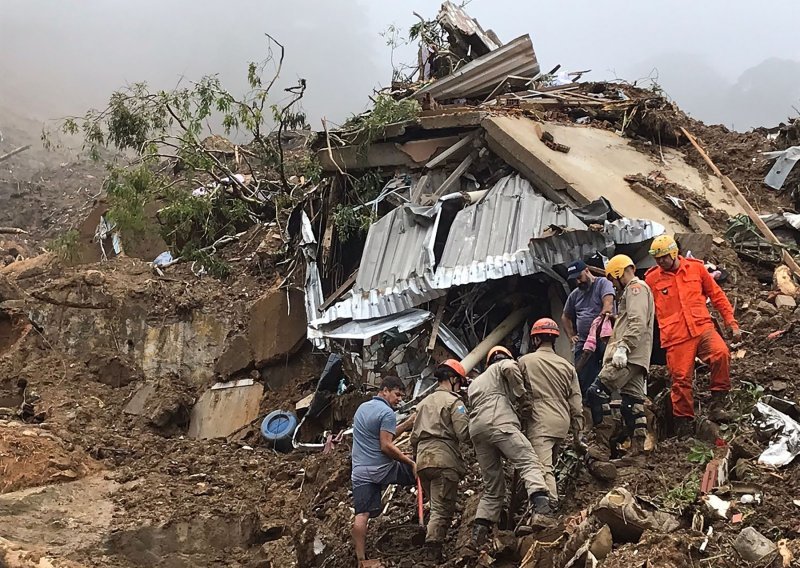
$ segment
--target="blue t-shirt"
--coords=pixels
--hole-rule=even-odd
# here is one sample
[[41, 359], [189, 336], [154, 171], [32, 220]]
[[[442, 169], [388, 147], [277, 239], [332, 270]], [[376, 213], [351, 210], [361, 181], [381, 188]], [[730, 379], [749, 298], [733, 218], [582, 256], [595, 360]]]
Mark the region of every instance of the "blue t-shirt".
[[576, 347], [579, 351], [588, 336], [593, 320], [602, 312], [603, 298], [608, 295], [615, 295], [613, 284], [606, 278], [596, 277], [588, 289], [584, 290], [576, 288], [569, 294], [564, 309], [565, 314], [573, 320], [579, 340]]
[[380, 446], [380, 432], [385, 431], [394, 435], [396, 431], [396, 419], [395, 412], [385, 400], [379, 397], [375, 397], [359, 406], [354, 416], [353, 429], [352, 463], [354, 476], [357, 468], [390, 465], [394, 460], [382, 453]]

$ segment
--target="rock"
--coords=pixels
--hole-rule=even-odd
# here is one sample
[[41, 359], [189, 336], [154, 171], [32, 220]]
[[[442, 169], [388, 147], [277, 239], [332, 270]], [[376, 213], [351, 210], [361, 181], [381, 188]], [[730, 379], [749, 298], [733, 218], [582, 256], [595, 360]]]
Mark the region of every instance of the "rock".
[[14, 284], [4, 275], [0, 275], [0, 302], [3, 302], [11, 300], [19, 300], [22, 298], [22, 294], [18, 287]]
[[136, 380], [141, 374], [135, 363], [128, 357], [110, 350], [106, 352], [99, 351], [92, 354], [86, 362], [86, 366], [93, 376], [94, 380], [112, 387], [118, 387], [125, 386]]
[[659, 510], [645, 502], [639, 500], [627, 489], [619, 487], [611, 491], [602, 498], [593, 512], [594, 516], [609, 527], [615, 542], [637, 542], [645, 530], [667, 533], [677, 530], [680, 526], [680, 519], [676, 516]]
[[246, 337], [242, 335], [238, 335], [230, 339], [224, 351], [215, 364], [215, 372], [224, 377], [228, 377], [249, 367], [253, 362], [253, 356], [251, 347]]
[[796, 302], [792, 296], [781, 294], [775, 297], [775, 301], [776, 307], [780, 309], [781, 308], [792, 309], [796, 308]]
[[733, 547], [745, 561], [752, 562], [757, 562], [773, 552], [777, 548], [775, 544], [752, 527], [747, 527], [741, 531], [734, 541]]
[[93, 286], [98, 286], [102, 285], [105, 281], [105, 277], [103, 273], [97, 270], [89, 270], [83, 275], [84, 280], [88, 285]]
[[773, 277], [774, 282], [780, 293], [788, 296], [795, 297], [798, 291], [797, 287], [794, 283], [790, 269], [785, 265], [779, 265], [775, 270]]
[[192, 409], [188, 433], [189, 437], [203, 439], [226, 437], [255, 420], [259, 414], [259, 407], [263, 393], [263, 385], [257, 383], [244, 386], [236, 386], [228, 388], [210, 389], [206, 391]]
[[608, 525], [603, 525], [603, 527], [591, 538], [589, 550], [598, 560], [602, 560], [612, 551], [613, 541], [611, 530]]
[[774, 315], [778, 313], [778, 308], [767, 302], [763, 300], [759, 300], [754, 307], [761, 312], [768, 315]]
[[66, 470], [60, 471], [53, 474], [50, 478], [53, 481], [63, 481], [67, 482], [76, 480], [78, 478], [78, 474], [72, 469], [68, 469]]
[[779, 393], [784, 391], [788, 388], [788, 384], [786, 382], [779, 380], [773, 380], [768, 387], [769, 390], [773, 392]]
[[252, 348], [256, 366], [261, 367], [270, 362], [281, 359], [293, 353], [301, 346], [306, 334], [307, 324], [305, 310], [304, 297], [301, 292], [294, 290], [287, 292], [283, 290], [273, 290], [263, 296], [253, 304], [250, 310], [250, 319], [248, 333], [249, 344]]

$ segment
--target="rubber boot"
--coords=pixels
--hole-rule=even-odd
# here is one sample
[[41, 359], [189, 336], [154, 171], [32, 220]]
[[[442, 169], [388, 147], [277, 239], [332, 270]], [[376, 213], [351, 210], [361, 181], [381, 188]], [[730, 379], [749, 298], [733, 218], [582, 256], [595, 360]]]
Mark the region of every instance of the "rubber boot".
[[720, 423], [727, 423], [732, 420], [732, 416], [726, 409], [728, 391], [712, 391], [708, 414], [708, 419], [719, 424]]
[[483, 522], [478, 522], [484, 519], [477, 519], [473, 526], [469, 548], [477, 554], [481, 550], [486, 546], [490, 534], [491, 526]]
[[614, 432], [615, 426], [614, 419], [610, 416], [604, 416], [602, 421], [594, 426], [592, 430], [587, 450], [586, 459], [587, 467], [590, 473], [599, 479], [605, 481], [613, 481], [616, 477], [616, 467], [610, 462], [611, 452], [610, 442]]
[[682, 439], [693, 436], [694, 435], [695, 425], [694, 419], [690, 417], [677, 416], [673, 418], [673, 424], [675, 437]]
[[645, 437], [639, 436], [632, 436], [630, 448], [627, 454], [616, 463], [618, 463], [627, 467], [635, 466], [639, 467], [643, 465], [645, 460], [645, 453], [644, 449], [645, 441]]
[[555, 521], [550, 503], [549, 495], [545, 492], [537, 492], [530, 496], [530, 509], [531, 516], [530, 520], [527, 524], [520, 526], [516, 536], [523, 536], [538, 530], [555, 526]]
[[443, 557], [443, 543], [440, 541], [425, 541], [425, 551], [427, 559], [432, 561], [438, 564], [442, 561]]

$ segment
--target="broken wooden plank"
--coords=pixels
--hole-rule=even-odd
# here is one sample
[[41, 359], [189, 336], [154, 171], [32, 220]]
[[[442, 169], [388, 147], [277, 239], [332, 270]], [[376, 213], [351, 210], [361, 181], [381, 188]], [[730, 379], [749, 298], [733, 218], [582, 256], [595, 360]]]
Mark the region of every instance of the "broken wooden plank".
[[429, 198], [430, 200], [434, 201], [440, 197], [450, 192], [450, 189], [454, 187], [456, 183], [460, 181], [461, 176], [465, 173], [476, 159], [478, 155], [478, 151], [473, 151], [464, 159], [443, 183]]
[[683, 127], [680, 128], [683, 133], [716, 175], [721, 179], [723, 186], [727, 189], [768, 241], [781, 247], [783, 261], [792, 271], [795, 276], [800, 277], [800, 266], [783, 246], [779, 240], [758, 214], [734, 183], [728, 177], [723, 174], [700, 145], [691, 133], [690, 133]]
[[424, 167], [428, 169], [431, 169], [442, 163], [455, 154], [472, 143], [478, 135], [479, 131], [475, 130], [460, 140], [452, 146], [430, 160]]
[[446, 303], [447, 296], [445, 294], [439, 301], [437, 310], [432, 327], [430, 339], [427, 347], [427, 351], [432, 351], [435, 347], [441, 322], [444, 314], [444, 310]]
[[0, 157], [0, 163], [14, 156], [31, 148], [31, 144], [29, 144], [17, 148], [1, 156]]
[[322, 312], [332, 305], [337, 300], [353, 285], [359, 272], [357, 268], [336, 290], [332, 295], [327, 298], [319, 308], [319, 311]]

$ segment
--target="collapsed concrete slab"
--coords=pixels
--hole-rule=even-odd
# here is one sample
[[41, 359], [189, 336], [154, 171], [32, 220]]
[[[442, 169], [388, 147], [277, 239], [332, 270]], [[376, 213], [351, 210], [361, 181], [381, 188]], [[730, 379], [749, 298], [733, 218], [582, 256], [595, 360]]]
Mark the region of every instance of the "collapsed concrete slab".
[[219, 383], [204, 393], [192, 409], [188, 433], [189, 437], [203, 439], [226, 437], [258, 418], [260, 401], [263, 395], [263, 385], [247, 380], [234, 383]]
[[252, 349], [255, 365], [260, 368], [270, 362], [292, 354], [299, 348], [306, 336], [306, 326], [305, 299], [301, 292], [294, 290], [275, 290], [266, 294], [254, 303], [250, 310], [250, 320], [247, 338]]
[[[712, 206], [731, 215], [744, 213], [724, 189], [718, 179], [702, 175], [698, 170], [687, 163], [679, 152], [667, 148], [663, 149], [663, 163], [631, 146], [628, 140], [613, 132], [596, 128], [550, 123], [538, 123], [530, 119], [506, 116], [494, 116], [482, 122], [489, 148], [528, 179], [551, 200], [572, 205], [581, 205], [605, 196], [624, 217], [651, 219], [665, 226], [669, 232], [689, 232], [683, 224], [651, 202], [647, 197], [634, 193], [624, 177], [639, 174], [646, 176], [657, 170], [670, 182], [686, 187], [709, 201]], [[552, 151], [540, 138], [544, 128], [556, 141], [571, 148], [568, 153]]]

